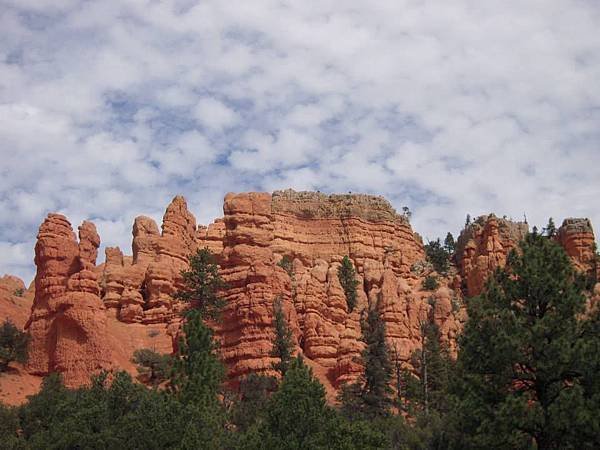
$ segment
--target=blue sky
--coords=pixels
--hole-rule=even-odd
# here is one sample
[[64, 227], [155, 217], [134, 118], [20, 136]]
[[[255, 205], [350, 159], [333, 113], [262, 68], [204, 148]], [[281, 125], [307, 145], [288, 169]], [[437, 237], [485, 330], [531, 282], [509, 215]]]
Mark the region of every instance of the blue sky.
[[365, 192], [385, 195], [398, 209], [407, 204], [413, 212], [413, 227], [427, 239], [459, 231], [468, 212], [472, 216], [490, 212], [520, 219], [526, 213], [530, 223], [545, 224], [548, 217], [585, 216], [600, 224], [600, 2], [579, 0], [508, 0], [490, 3], [472, 0], [313, 1], [158, 1], [0, 0], [0, 216], [0, 273], [14, 273], [29, 281], [33, 275], [33, 248], [38, 225], [50, 210], [65, 213], [76, 227], [84, 218], [95, 221], [104, 245], [119, 245], [129, 252], [133, 217], [142, 213], [159, 219], [172, 196], [182, 193], [201, 224], [221, 215], [222, 199], [226, 192], [288, 188], [341, 192]]

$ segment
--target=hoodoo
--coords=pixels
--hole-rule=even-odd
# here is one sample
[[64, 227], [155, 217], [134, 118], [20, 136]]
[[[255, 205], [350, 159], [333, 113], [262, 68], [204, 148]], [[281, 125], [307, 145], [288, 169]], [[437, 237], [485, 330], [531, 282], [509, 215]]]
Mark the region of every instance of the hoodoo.
[[[93, 224], [86, 221], [79, 228], [79, 242], [65, 216], [50, 213], [39, 229], [35, 260], [37, 268], [33, 306], [25, 328], [31, 336], [28, 372], [41, 376], [59, 370], [70, 387], [86, 384], [92, 374], [102, 369], [119, 368], [134, 371], [130, 358], [136, 348], [149, 347], [169, 352], [179, 331], [184, 305], [172, 296], [182, 285], [181, 271], [187, 267], [187, 257], [204, 246], [216, 255], [226, 287], [221, 294], [226, 303], [221, 321], [214, 325], [222, 359], [227, 364], [230, 381], [252, 373], [272, 373], [273, 306], [279, 298], [293, 335], [295, 353], [302, 354], [330, 391], [355, 378], [362, 371], [358, 358], [362, 349], [360, 319], [365, 308], [378, 308], [385, 322], [388, 343], [396, 361], [410, 368], [412, 353], [421, 346], [422, 325], [428, 321], [438, 325], [441, 340], [454, 352], [457, 336], [466, 318], [462, 298], [479, 294], [492, 271], [505, 265], [507, 254], [528, 232], [527, 224], [501, 219], [493, 215], [479, 217], [460, 233], [452, 266], [447, 273], [436, 273], [426, 257], [422, 240], [412, 229], [406, 216], [397, 213], [383, 197], [356, 194], [336, 195], [288, 190], [269, 193], [227, 194], [223, 205], [224, 217], [207, 226], [198, 226], [183, 197], [176, 196], [163, 214], [162, 232], [153, 220], [141, 215], [134, 220], [131, 257], [117, 247], [106, 247], [104, 264], [95, 265], [100, 239]], [[555, 236], [580, 271], [595, 272], [594, 234], [588, 219], [566, 219]], [[356, 307], [350, 311], [337, 271], [344, 257], [348, 257], [357, 273]], [[437, 280], [434, 290], [426, 288], [425, 279], [433, 277]]]

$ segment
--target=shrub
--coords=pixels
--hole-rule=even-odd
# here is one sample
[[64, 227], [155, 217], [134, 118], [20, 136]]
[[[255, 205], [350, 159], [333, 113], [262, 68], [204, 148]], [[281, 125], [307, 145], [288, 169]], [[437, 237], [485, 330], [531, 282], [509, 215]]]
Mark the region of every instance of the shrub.
[[140, 374], [146, 376], [149, 382], [155, 385], [159, 384], [167, 379], [172, 363], [172, 358], [170, 355], [160, 354], [150, 349], [144, 348], [143, 349], [139, 349], [134, 352], [132, 361], [137, 365], [137, 369]]
[[6, 319], [2, 326], [0, 328], [0, 372], [6, 371], [10, 362], [15, 361], [23, 363], [27, 361], [27, 355], [28, 335], [17, 328], [10, 320]]
[[283, 268], [290, 277], [291, 278], [293, 278], [294, 274], [293, 267], [293, 263], [292, 259], [288, 256], [284, 255], [280, 261], [276, 264], [280, 267]]
[[436, 290], [439, 286], [439, 284], [436, 277], [431, 275], [429, 275], [424, 279], [423, 284], [423, 289], [430, 291], [432, 291]]

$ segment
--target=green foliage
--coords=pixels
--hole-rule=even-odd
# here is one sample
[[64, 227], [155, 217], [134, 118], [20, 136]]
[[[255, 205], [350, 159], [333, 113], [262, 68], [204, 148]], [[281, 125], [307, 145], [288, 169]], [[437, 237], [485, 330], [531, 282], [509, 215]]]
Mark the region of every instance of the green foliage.
[[356, 279], [356, 272], [351, 260], [348, 256], [344, 256], [341, 264], [338, 270], [338, 277], [341, 285], [344, 291], [349, 311], [352, 312], [357, 304], [357, 287], [359, 283]]
[[213, 339], [213, 332], [203, 321], [199, 312], [192, 310], [187, 316], [183, 326], [183, 336], [180, 338], [178, 352], [173, 362], [173, 367], [170, 379], [170, 389], [183, 404], [193, 403], [209, 410], [219, 409], [218, 394], [220, 386], [224, 378], [225, 370], [216, 353], [217, 345]]
[[449, 266], [449, 258], [451, 254], [446, 249], [442, 244], [439, 238], [437, 240], [428, 242], [424, 247], [427, 259], [433, 266], [436, 271], [441, 274], [447, 273]]
[[288, 255], [284, 255], [281, 260], [277, 263], [277, 265], [285, 270], [288, 275], [292, 278], [294, 277], [293, 262], [293, 261]]
[[28, 338], [27, 334], [21, 331], [8, 319], [6, 319], [0, 328], [0, 372], [6, 371], [10, 362], [15, 361], [23, 363], [27, 361], [28, 345]]
[[232, 414], [232, 422], [240, 432], [248, 432], [251, 428], [262, 424], [267, 407], [270, 395], [277, 389], [277, 381], [275, 377], [253, 374], [251, 374], [240, 381], [239, 392], [239, 399], [233, 407]]
[[392, 403], [391, 396], [392, 391], [389, 385], [392, 377], [393, 368], [390, 359], [389, 349], [385, 339], [385, 323], [377, 309], [370, 309], [361, 320], [362, 339], [365, 344], [365, 348], [361, 354], [364, 371], [360, 378], [355, 383], [343, 387], [339, 398], [342, 404], [342, 410], [347, 417], [354, 419], [360, 418], [371, 419], [379, 417], [384, 417], [390, 414], [390, 407]]
[[273, 323], [275, 330], [275, 336], [273, 344], [273, 348], [270, 355], [279, 359], [279, 361], [273, 364], [273, 368], [279, 372], [283, 378], [285, 375], [292, 361], [293, 343], [293, 338], [292, 333], [287, 323], [282, 306], [282, 301], [279, 296], [274, 303], [274, 314]]
[[428, 275], [423, 281], [422, 285], [423, 289], [430, 291], [435, 291], [439, 286], [439, 284], [436, 277], [432, 275]]
[[2, 444], [2, 448], [9, 450], [26, 448], [24, 440], [20, 437], [19, 430], [20, 427], [18, 413], [18, 408], [4, 405], [0, 402], [0, 443]]
[[598, 314], [583, 316], [585, 298], [575, 280], [574, 272], [564, 250], [551, 240], [532, 232], [521, 244], [520, 252], [512, 251], [508, 258], [506, 269], [495, 276], [481, 297], [471, 299], [467, 305], [469, 318], [460, 341], [458, 385], [455, 390], [458, 400], [456, 412], [456, 426], [463, 434], [457, 446], [465, 448], [535, 448], [539, 449], [578, 448], [597, 448], [600, 444], [600, 385], [597, 374], [600, 369], [600, 330]]
[[25, 290], [22, 288], [16, 288], [13, 294], [18, 297], [22, 297], [24, 294]]
[[544, 234], [548, 237], [551, 238], [555, 237], [557, 233], [557, 229], [554, 222], [552, 217], [550, 217], [546, 226], [543, 230]]
[[184, 448], [183, 442], [191, 443], [199, 448], [219, 448], [218, 443], [210, 440], [211, 434], [195, 409], [182, 404], [165, 392], [151, 390], [133, 382], [130, 376], [123, 371], [110, 375], [105, 373], [93, 378], [91, 386], [73, 390], [66, 389], [62, 384], [59, 376], [54, 374], [46, 378], [39, 393], [29, 398], [29, 402], [19, 408], [19, 424], [21, 439], [27, 443], [23, 448], [42, 449], [69, 449], [84, 448], [97, 449], [114, 448], [143, 449]]
[[132, 362], [137, 365], [137, 369], [141, 376], [148, 382], [155, 386], [161, 383], [167, 379], [170, 372], [173, 359], [171, 355], [160, 354], [150, 349], [145, 348], [136, 350], [133, 355]]
[[310, 444], [325, 437], [320, 435], [324, 432], [323, 421], [327, 408], [325, 398], [325, 391], [323, 387], [314, 377], [311, 370], [306, 366], [301, 357], [294, 359], [282, 382], [278, 391], [273, 395], [267, 411], [266, 426], [278, 448], [310, 448]]
[[415, 377], [410, 371], [404, 371], [405, 395], [405, 405], [408, 411], [413, 415], [423, 414], [426, 420], [434, 412], [440, 414], [446, 413], [449, 407], [448, 389], [453, 367], [453, 362], [446, 347], [440, 344], [439, 328], [434, 323], [425, 322], [420, 325], [421, 341], [421, 348], [413, 352], [411, 359], [412, 365], [417, 371], [419, 377]]
[[444, 249], [449, 256], [450, 257], [455, 253], [456, 249], [456, 243], [452, 233], [448, 232], [445, 239], [444, 244]]
[[199, 250], [194, 254], [189, 257], [189, 269], [181, 272], [183, 278], [184, 288], [176, 293], [173, 297], [188, 302], [198, 311], [203, 319], [217, 319], [221, 310], [224, 306], [224, 302], [219, 295], [219, 291], [226, 286], [219, 274], [219, 268], [212, 253], [206, 248]]

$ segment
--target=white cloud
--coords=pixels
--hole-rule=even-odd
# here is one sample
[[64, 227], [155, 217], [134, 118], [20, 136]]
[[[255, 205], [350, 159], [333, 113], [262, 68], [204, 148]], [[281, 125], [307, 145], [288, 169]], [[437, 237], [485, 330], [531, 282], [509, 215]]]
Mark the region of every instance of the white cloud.
[[234, 125], [237, 121], [236, 113], [218, 100], [211, 98], [202, 98], [195, 106], [193, 109], [193, 116], [202, 124], [213, 130], [218, 130]]
[[116, 2], [61, 1], [8, 1], [0, 18], [0, 208], [1, 271], [10, 271], [30, 278], [32, 246], [38, 225], [49, 210], [63, 210], [74, 222], [87, 218], [95, 219], [104, 245], [129, 246], [132, 217], [144, 213], [159, 217], [173, 195], [182, 193], [202, 223], [221, 213], [221, 198], [226, 192], [290, 187], [328, 191], [364, 191], [386, 195], [397, 207], [410, 206], [416, 230], [431, 238], [461, 229], [466, 214], [475, 215], [492, 211], [543, 225], [548, 217], [585, 216], [600, 224], [600, 130], [600, 8], [597, 2], [574, 0], [561, 2], [508, 0], [504, 2], [393, 0], [368, 4], [359, 1], [306, 3], [269, 0], [231, 4], [215, 1]]

